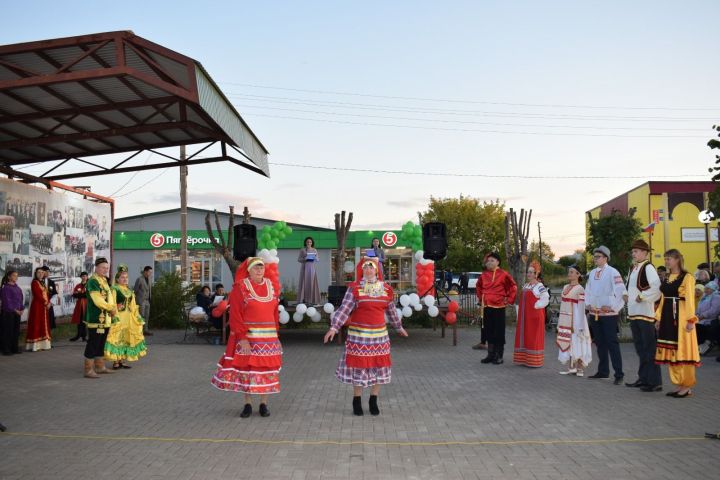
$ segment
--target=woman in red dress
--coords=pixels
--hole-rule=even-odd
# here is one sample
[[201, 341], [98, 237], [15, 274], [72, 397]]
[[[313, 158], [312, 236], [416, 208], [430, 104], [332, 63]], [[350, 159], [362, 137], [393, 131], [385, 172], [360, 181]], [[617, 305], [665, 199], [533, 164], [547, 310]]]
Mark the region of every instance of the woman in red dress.
[[77, 325], [77, 334], [68, 340], [72, 341], [77, 341], [80, 337], [85, 342], [87, 337], [85, 324], [84, 322], [87, 308], [86, 287], [88, 275], [85, 271], [80, 273], [81, 282], [74, 287], [72, 296], [76, 299], [76, 304], [71, 319], [71, 323]]
[[43, 280], [47, 273], [40, 267], [35, 269], [33, 281], [31, 283], [31, 288], [32, 298], [29, 313], [26, 337], [26, 350], [30, 351], [49, 350], [51, 347], [51, 338], [50, 334], [48, 310], [51, 306], [48, 294], [48, 290]]
[[386, 317], [400, 336], [407, 337], [408, 333], [404, 329], [394, 303], [394, 296], [392, 287], [382, 280], [377, 257], [365, 257], [358, 266], [358, 281], [349, 286], [341, 305], [332, 317], [331, 326], [324, 338], [325, 343], [330, 342], [343, 326], [347, 324], [348, 329], [345, 347], [336, 370], [336, 376], [340, 382], [353, 385], [353, 412], [357, 417], [364, 414], [361, 403], [362, 388], [371, 387], [369, 406], [371, 415], [380, 415], [377, 400], [381, 385], [391, 383], [391, 367], [390, 344], [386, 322]]
[[271, 416], [267, 404], [267, 394], [280, 393], [279, 373], [282, 363], [282, 347], [278, 338], [279, 322], [278, 300], [279, 292], [275, 292], [270, 279], [264, 278], [265, 268], [263, 260], [258, 257], [249, 257], [237, 269], [233, 288], [229, 296], [230, 310], [230, 334], [226, 350], [211, 381], [212, 384], [221, 390], [244, 393], [245, 405], [240, 417], [247, 418], [252, 414], [251, 395], [260, 395], [259, 413], [263, 417]]
[[549, 295], [547, 290], [538, 279], [540, 272], [540, 264], [533, 260], [527, 270], [527, 283], [523, 286], [518, 311], [518, 319], [514, 346], [513, 363], [530, 367], [542, 367], [544, 362], [545, 308], [549, 302]]

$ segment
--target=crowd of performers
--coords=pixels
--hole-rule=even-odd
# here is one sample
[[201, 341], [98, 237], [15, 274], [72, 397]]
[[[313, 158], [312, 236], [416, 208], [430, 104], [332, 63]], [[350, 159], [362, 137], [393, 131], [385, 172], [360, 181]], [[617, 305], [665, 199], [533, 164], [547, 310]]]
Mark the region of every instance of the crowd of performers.
[[[675, 249], [668, 250], [664, 256], [666, 274], [663, 282], [649, 259], [651, 249], [645, 241], [636, 239], [631, 248], [633, 266], [625, 283], [620, 273], [608, 264], [612, 253], [602, 245], [592, 251], [595, 268], [589, 273], [584, 289], [581, 270], [575, 265], [568, 268], [568, 283], [562, 290], [556, 342], [559, 349], [559, 361], [568, 368], [560, 374], [582, 376], [592, 360], [591, 343], [596, 343], [598, 369], [589, 379], [609, 379], [611, 364], [615, 386], [623, 383], [624, 375], [618, 337], [619, 313], [626, 305], [635, 349], [639, 359], [637, 380], [624, 384], [644, 392], [659, 392], [663, 390], [660, 365], [668, 365], [670, 380], [677, 387], [666, 395], [683, 399], [692, 395], [692, 387], [696, 384], [695, 369], [701, 364], [696, 331], [695, 278], [684, 269], [682, 253]], [[510, 274], [500, 268], [500, 256], [490, 253], [485, 259], [486, 269], [478, 280], [476, 292], [481, 308], [482, 329], [480, 342], [472, 348], [488, 350], [481, 364], [502, 364], [505, 339], [505, 309], [516, 301], [517, 286]], [[544, 362], [545, 308], [549, 302], [549, 294], [538, 278], [541, 266], [533, 261], [528, 268], [518, 304], [518, 316], [512, 363], [529, 367], [542, 367]]]

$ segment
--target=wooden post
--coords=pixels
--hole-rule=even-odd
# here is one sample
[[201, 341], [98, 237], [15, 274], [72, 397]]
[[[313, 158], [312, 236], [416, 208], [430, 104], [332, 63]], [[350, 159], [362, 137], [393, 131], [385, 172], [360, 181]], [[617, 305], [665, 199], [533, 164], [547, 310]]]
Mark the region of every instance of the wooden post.
[[[180, 244], [181, 264], [181, 278], [189, 283], [191, 278], [188, 262], [187, 237], [187, 184], [188, 168], [186, 164], [180, 165], [180, 206], [181, 240]], [[180, 145], [180, 161], [183, 162], [186, 160], [186, 146]]]

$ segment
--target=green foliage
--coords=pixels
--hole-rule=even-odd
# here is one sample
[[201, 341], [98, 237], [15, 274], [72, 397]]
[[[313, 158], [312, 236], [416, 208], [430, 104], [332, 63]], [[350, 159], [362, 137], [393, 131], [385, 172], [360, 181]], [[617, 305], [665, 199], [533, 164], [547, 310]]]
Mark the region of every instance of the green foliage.
[[[542, 242], [542, 257], [543, 261], [554, 261], [555, 255], [548, 243]], [[529, 250], [530, 256], [530, 260], [539, 260], [540, 249], [538, 241], [532, 241]]]
[[285, 221], [277, 221], [272, 226], [268, 225], [263, 227], [258, 235], [258, 249], [269, 249], [267, 250], [277, 249], [279, 242], [292, 232], [292, 228], [287, 225]]
[[177, 273], [173, 272], [163, 274], [153, 285], [151, 298], [150, 325], [154, 328], [184, 328], [183, 312], [186, 303], [194, 302], [194, 292], [198, 290], [192, 286], [184, 287], [181, 276]]
[[445, 223], [447, 231], [448, 245], [448, 255], [446, 259], [439, 263], [438, 268], [450, 269], [454, 271], [481, 271], [484, 255], [492, 251], [503, 252], [504, 246], [504, 232], [505, 205], [498, 200], [491, 202], [482, 202], [477, 198], [461, 196], [457, 198], [437, 198], [431, 197], [427, 210], [421, 214], [423, 222], [437, 221]]
[[[720, 141], [713, 138], [707, 144], [709, 148], [714, 149], [720, 149]], [[716, 155], [716, 159], [715, 164], [719, 166], [709, 168], [710, 173], [720, 171], [720, 159], [720, 155]], [[713, 130], [719, 132], [717, 136], [720, 137], [720, 129], [720, 125], [713, 125]], [[712, 178], [713, 181], [717, 181], [720, 180], [720, 173], [716, 173]]]
[[589, 213], [589, 230], [587, 248], [588, 252], [601, 245], [608, 247], [611, 253], [610, 264], [618, 270], [623, 276], [627, 275], [631, 265], [630, 248], [633, 241], [640, 237], [642, 230], [640, 220], [634, 217], [632, 213], [624, 214], [615, 210], [609, 215], [595, 219]]

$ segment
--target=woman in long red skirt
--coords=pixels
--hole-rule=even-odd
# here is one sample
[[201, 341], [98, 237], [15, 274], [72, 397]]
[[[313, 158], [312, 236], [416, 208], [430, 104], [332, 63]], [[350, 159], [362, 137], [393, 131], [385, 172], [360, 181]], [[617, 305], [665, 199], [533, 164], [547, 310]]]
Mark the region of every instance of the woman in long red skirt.
[[32, 298], [29, 313], [26, 337], [26, 350], [30, 351], [49, 350], [51, 347], [51, 339], [48, 310], [52, 307], [49, 300], [48, 290], [43, 281], [46, 271], [39, 267], [35, 269], [33, 281], [31, 283], [31, 288]]
[[220, 359], [211, 383], [221, 390], [244, 393], [245, 405], [239, 417], [246, 418], [252, 414], [252, 395], [258, 395], [260, 401], [259, 412], [262, 417], [271, 416], [267, 404], [267, 395], [280, 392], [279, 373], [282, 363], [282, 347], [278, 338], [279, 324], [278, 297], [280, 292], [275, 292], [270, 280], [265, 277], [265, 265], [260, 257], [249, 257], [237, 268], [235, 282], [229, 296], [230, 310], [230, 335], [225, 353]]
[[549, 293], [542, 283], [538, 279], [540, 272], [540, 265], [537, 261], [533, 261], [527, 270], [527, 283], [523, 286], [518, 311], [518, 319], [515, 340], [513, 359], [514, 364], [523, 365], [527, 367], [542, 367], [544, 362], [545, 308], [549, 302]]

